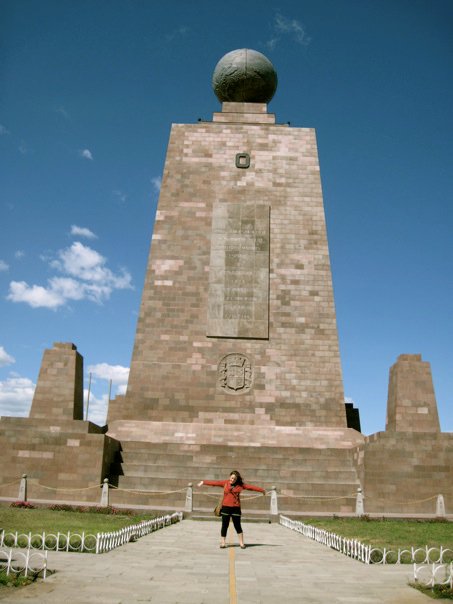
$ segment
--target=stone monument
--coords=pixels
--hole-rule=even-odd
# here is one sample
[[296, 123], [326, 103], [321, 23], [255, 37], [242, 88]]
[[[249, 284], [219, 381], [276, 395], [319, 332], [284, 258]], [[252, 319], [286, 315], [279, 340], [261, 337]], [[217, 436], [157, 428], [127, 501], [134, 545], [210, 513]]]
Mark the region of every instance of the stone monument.
[[[54, 498], [63, 498], [67, 484], [85, 485], [87, 499], [99, 496], [89, 489], [106, 477], [119, 488], [113, 492], [112, 503], [182, 509], [187, 482], [225, 477], [235, 467], [248, 479], [268, 489], [277, 486], [280, 509], [286, 512], [355, 512], [357, 489], [364, 489], [364, 512], [422, 513], [435, 510], [432, 500], [441, 491], [446, 498], [447, 511], [453, 508], [452, 464], [453, 434], [441, 434], [429, 364], [418, 355], [401, 355], [390, 374], [386, 431], [367, 437], [361, 434], [358, 413], [344, 398], [331, 273], [315, 133], [312, 128], [296, 128], [278, 122], [267, 107], [277, 88], [277, 75], [270, 61], [257, 51], [242, 49], [225, 54], [214, 69], [213, 88], [222, 106], [210, 122], [172, 125], [144, 286], [126, 394], [109, 401], [108, 426], [99, 429], [81, 419], [82, 359], [72, 344], [57, 344], [45, 354], [29, 419], [3, 418], [0, 425], [0, 444], [8, 453], [7, 472], [3, 463], [0, 480], [31, 472], [55, 485]], [[262, 512], [270, 507], [263, 497], [247, 501], [246, 511]], [[206, 491], [196, 494], [196, 506], [211, 510], [214, 504]], [[32, 459], [45, 459], [46, 475]], [[68, 465], [68, 452], [79, 451]]]
[[[351, 447], [362, 442], [363, 436], [347, 426], [330, 267], [315, 132], [310, 128], [294, 128], [278, 123], [266, 106], [276, 90], [277, 76], [271, 62], [255, 50], [242, 49], [226, 54], [214, 69], [213, 88], [223, 107], [210, 122], [172, 125], [136, 335], [127, 392], [109, 403], [109, 434], [121, 442], [125, 471], [118, 485], [131, 489], [144, 484], [150, 490], [170, 490], [186, 477], [195, 482], [199, 476], [221, 477], [237, 466], [254, 479], [280, 485], [282, 494], [350, 496], [342, 502], [344, 509], [352, 509], [358, 482]], [[156, 468], [156, 453], [165, 451], [172, 452], [168, 459]], [[140, 468], [134, 466], [140, 441]]]
[[305, 427], [314, 426], [347, 428], [331, 276], [315, 135], [313, 129], [276, 124], [274, 115], [267, 112], [266, 100], [273, 96], [277, 78], [270, 62], [257, 51], [243, 50], [228, 53], [215, 68], [213, 82], [219, 99], [236, 99], [222, 102], [222, 112], [215, 113], [212, 122], [172, 125], [126, 396], [110, 406], [109, 427], [115, 431], [122, 420], [183, 421], [209, 423], [262, 424]]

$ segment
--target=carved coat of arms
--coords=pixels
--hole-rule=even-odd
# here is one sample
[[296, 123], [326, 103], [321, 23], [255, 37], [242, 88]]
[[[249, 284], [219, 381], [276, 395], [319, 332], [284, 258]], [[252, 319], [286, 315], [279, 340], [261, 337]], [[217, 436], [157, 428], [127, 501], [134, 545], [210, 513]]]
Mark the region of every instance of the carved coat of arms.
[[240, 394], [250, 389], [252, 382], [252, 367], [248, 358], [244, 355], [237, 353], [232, 353], [222, 358], [219, 364], [218, 370], [219, 382], [220, 387], [227, 392]]

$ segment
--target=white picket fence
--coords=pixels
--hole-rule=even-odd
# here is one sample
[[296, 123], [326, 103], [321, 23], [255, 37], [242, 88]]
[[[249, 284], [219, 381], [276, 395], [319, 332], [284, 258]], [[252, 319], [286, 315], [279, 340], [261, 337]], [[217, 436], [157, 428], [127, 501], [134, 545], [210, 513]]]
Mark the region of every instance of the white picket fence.
[[176, 512], [172, 514], [163, 516], [147, 521], [143, 521], [134, 525], [129, 526], [114, 532], [104, 533], [98, 533], [96, 537], [96, 553], [105, 553], [130, 541], [134, 541], [139, 538], [159, 529], [183, 520], [183, 512]]
[[7, 576], [11, 574], [22, 575], [26, 577], [31, 575], [36, 576], [41, 574], [44, 580], [47, 574], [47, 551], [39, 552], [29, 549], [25, 551], [17, 551], [10, 548], [8, 549], [0, 549], [0, 571], [5, 571]]
[[350, 540], [327, 531], [284, 516], [280, 516], [280, 524], [285, 527], [300, 533], [307, 537], [344, 554], [367, 564], [370, 564], [370, 554], [371, 546], [363, 544], [356, 540]]
[[443, 564], [447, 563], [453, 559], [453, 550], [442, 546], [438, 547], [412, 547], [409, 549], [401, 549], [393, 550], [385, 548], [371, 548], [370, 553], [370, 563], [375, 564], [406, 564], [410, 563], [419, 564]]
[[96, 535], [90, 534], [83, 532], [81, 534], [69, 532], [65, 533], [60, 532], [50, 533], [32, 533], [8, 532], [2, 531], [0, 534], [0, 547], [25, 548], [37, 550], [77, 552], [96, 552]]
[[449, 586], [450, 589], [453, 589], [453, 563], [448, 564], [442, 564], [420, 565], [414, 564], [414, 581], [419, 583], [427, 587], [433, 587], [436, 585], [442, 585]]
[[366, 564], [395, 564], [410, 563], [443, 565], [453, 560], [453, 550], [442, 547], [428, 547], [392, 550], [385, 548], [378, 548], [366, 545], [357, 540], [347, 539], [336, 534], [284, 516], [280, 516], [280, 524], [341, 553]]
[[177, 512], [170, 515], [166, 515], [125, 527], [113, 532], [102, 532], [95, 535], [84, 533], [64, 533], [60, 532], [50, 533], [16, 533], [1, 531], [0, 536], [0, 547], [21, 548], [35, 550], [95, 553], [103, 553], [146, 535], [154, 531], [183, 520], [183, 512]]

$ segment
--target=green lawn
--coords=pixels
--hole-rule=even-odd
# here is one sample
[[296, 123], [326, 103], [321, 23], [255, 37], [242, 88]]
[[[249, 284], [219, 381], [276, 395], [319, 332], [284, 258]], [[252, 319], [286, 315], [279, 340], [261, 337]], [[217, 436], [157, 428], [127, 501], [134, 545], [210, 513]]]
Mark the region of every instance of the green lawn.
[[156, 515], [150, 514], [125, 515], [119, 514], [86, 513], [67, 511], [54, 511], [42, 508], [34, 509], [28, 509], [0, 507], [0, 528], [6, 532], [37, 533], [74, 532], [79, 533], [83, 532], [93, 534], [100, 532], [114, 531], [142, 520], [152, 519]]
[[356, 539], [365, 544], [393, 549], [414, 547], [435, 546], [439, 547], [440, 545], [453, 550], [453, 522], [402, 520], [370, 520], [355, 518], [331, 518], [321, 519], [305, 519], [304, 524], [309, 524], [329, 531], [350, 539]]

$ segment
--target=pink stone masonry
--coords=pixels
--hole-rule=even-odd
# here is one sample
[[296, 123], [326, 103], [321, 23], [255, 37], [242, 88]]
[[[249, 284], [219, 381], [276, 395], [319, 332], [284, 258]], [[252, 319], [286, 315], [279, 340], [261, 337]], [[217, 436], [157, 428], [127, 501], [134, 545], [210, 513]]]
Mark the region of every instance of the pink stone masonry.
[[[309, 128], [290, 128], [286, 125], [276, 125], [262, 104], [224, 103], [223, 113], [214, 115], [214, 122], [172, 126], [136, 335], [128, 387], [126, 396], [110, 404], [109, 425], [118, 420], [210, 422], [229, 417], [233, 423], [262, 421], [263, 414], [275, 425], [346, 427], [343, 390], [336, 322], [315, 132]], [[268, 274], [268, 298], [259, 319], [269, 321], [265, 339], [250, 337], [207, 337], [208, 303], [210, 299], [211, 233], [214, 208], [223, 204], [269, 208], [270, 231], [269, 235], [270, 259]], [[237, 154], [247, 154], [250, 160], [249, 168], [236, 167]], [[223, 379], [221, 375], [222, 362], [232, 376]], [[220, 285], [218, 295], [222, 300], [226, 293]], [[228, 117], [228, 123], [220, 122], [219, 116]], [[237, 362], [228, 364], [228, 355]]]
[[53, 349], [44, 350], [39, 376], [32, 403], [30, 414], [30, 418], [55, 419], [63, 420], [70, 419], [83, 420], [83, 358], [77, 351], [76, 345], [69, 343], [59, 343], [54, 343]]
[[430, 363], [422, 361], [421, 354], [401, 354], [396, 362], [390, 369], [388, 396], [386, 430], [404, 432], [440, 432], [440, 427], [431, 371]]

